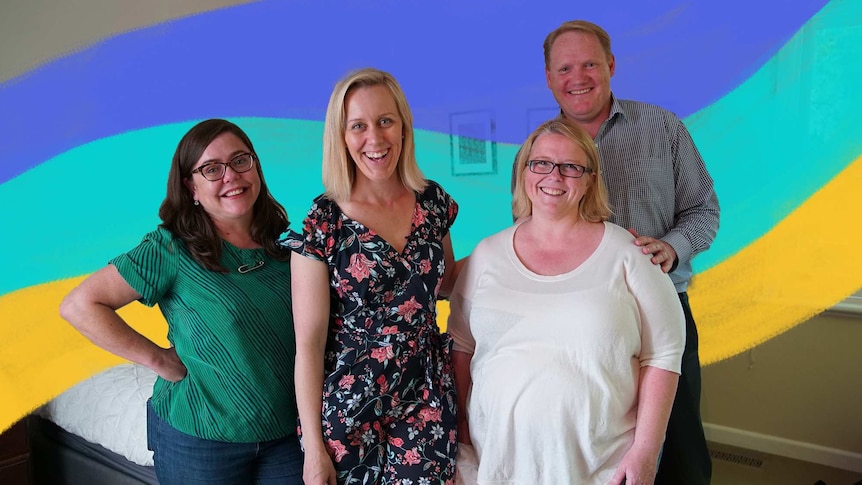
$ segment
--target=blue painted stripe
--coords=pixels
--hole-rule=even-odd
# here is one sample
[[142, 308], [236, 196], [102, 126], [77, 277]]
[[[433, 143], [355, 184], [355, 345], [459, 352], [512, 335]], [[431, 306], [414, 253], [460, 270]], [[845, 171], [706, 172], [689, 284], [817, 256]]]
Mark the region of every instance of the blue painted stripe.
[[257, 2], [169, 22], [111, 38], [0, 85], [0, 142], [7, 160], [0, 168], [0, 183], [79, 145], [132, 130], [212, 116], [249, 116], [321, 120], [332, 84], [348, 69], [372, 65], [394, 72], [404, 86], [420, 128], [448, 133], [451, 113], [481, 109], [492, 110], [496, 120], [495, 140], [517, 144], [528, 133], [527, 110], [555, 105], [544, 83], [540, 45], [546, 33], [565, 19], [578, 16], [603, 24], [614, 37], [618, 66], [614, 89], [623, 97], [659, 103], [685, 117], [713, 102], [745, 80], [827, 2], [823, 0], [802, 0], [792, 3], [692, 2], [678, 1], [661, 4], [634, 2], [612, 12], [601, 4], [581, 5], [573, 12], [570, 2], [560, 1], [538, 8], [527, 1], [406, 3], [390, 1], [357, 4], [352, 2]]

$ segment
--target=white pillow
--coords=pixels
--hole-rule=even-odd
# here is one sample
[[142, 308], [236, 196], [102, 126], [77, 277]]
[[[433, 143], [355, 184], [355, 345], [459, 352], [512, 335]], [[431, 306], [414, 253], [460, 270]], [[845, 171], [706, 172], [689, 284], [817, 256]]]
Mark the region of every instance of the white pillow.
[[82, 437], [91, 442], [99, 444], [137, 464], [148, 466], [153, 466], [153, 453], [146, 447], [146, 401], [151, 397], [153, 385], [157, 376], [152, 370], [138, 364], [122, 364], [109, 369], [77, 384], [43, 406], [37, 413], [55, 423], [67, 431]]

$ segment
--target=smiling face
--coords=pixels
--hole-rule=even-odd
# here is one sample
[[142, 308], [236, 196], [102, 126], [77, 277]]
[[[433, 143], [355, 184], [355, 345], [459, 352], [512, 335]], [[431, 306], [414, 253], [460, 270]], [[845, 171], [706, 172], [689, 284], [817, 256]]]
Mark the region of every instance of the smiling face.
[[574, 121], [585, 128], [593, 136], [609, 113], [611, 93], [610, 80], [614, 73], [615, 63], [613, 56], [608, 55], [595, 35], [578, 31], [570, 31], [559, 35], [551, 47], [546, 72], [546, 81], [565, 117]]
[[[237, 173], [231, 168], [226, 168], [223, 178], [213, 181], [205, 179], [201, 173], [193, 173], [186, 181], [186, 185], [217, 227], [234, 226], [239, 224], [249, 228], [253, 217], [253, 206], [260, 193], [261, 183], [257, 167], [243, 173]], [[207, 164], [217, 162], [228, 163], [239, 155], [252, 152], [234, 133], [226, 132], [213, 139], [192, 169], [197, 169]]]
[[[526, 194], [532, 205], [533, 214], [541, 214], [561, 216], [570, 216], [578, 213], [578, 209], [582, 199], [590, 187], [595, 181], [595, 174], [590, 171], [579, 178], [565, 177], [561, 175], [558, 166], [548, 174], [539, 174], [531, 172], [529, 167], [525, 167], [524, 179]], [[529, 155], [529, 160], [541, 160], [550, 161], [558, 164], [569, 163], [591, 167], [587, 156], [581, 147], [565, 136], [557, 133], [545, 133], [536, 138]]]
[[357, 168], [354, 183], [360, 178], [375, 182], [391, 181], [393, 177], [397, 178], [397, 169], [401, 154], [403, 126], [394, 97], [385, 85], [371, 85], [357, 88], [348, 93], [345, 99], [345, 143], [349, 153]]

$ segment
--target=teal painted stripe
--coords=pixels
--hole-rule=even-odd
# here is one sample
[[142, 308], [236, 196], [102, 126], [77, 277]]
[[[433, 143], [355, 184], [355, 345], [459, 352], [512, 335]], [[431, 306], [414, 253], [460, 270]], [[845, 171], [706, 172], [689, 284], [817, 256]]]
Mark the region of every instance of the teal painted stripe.
[[[4, 277], [0, 281], [0, 295], [29, 286], [92, 272], [105, 265], [109, 259], [137, 244], [145, 233], [155, 228], [159, 221], [157, 213], [165, 194], [167, 175], [173, 153], [180, 138], [195, 122], [189, 122], [149, 128], [99, 140], [76, 148], [51, 159], [0, 186], [0, 206], [8, 208], [3, 215], [5, 227], [13, 229], [0, 242], [0, 252], [3, 256]], [[320, 191], [321, 123], [251, 118], [233, 119], [249, 133], [261, 157], [267, 180], [277, 196], [287, 207], [292, 219], [301, 221], [300, 210], [305, 211], [312, 196]]]
[[[702, 271], [723, 261], [765, 234], [862, 154], [862, 135], [859, 122], [862, 100], [858, 86], [862, 86], [862, 68], [858, 53], [862, 40], [862, 1], [838, 0], [831, 2], [805, 25], [768, 63], [741, 86], [716, 103], [685, 119], [715, 181], [721, 207], [721, 227], [713, 247], [695, 259], [695, 271]], [[813, 235], [800, 234], [798, 244]]]
[[[164, 196], [168, 170], [177, 142], [195, 122], [191, 121], [130, 132], [86, 144], [55, 157], [0, 186], [0, 206], [27, 210], [4, 210], [3, 226], [14, 228], [14, 236], [0, 239], [0, 252], [6, 277], [0, 280], [0, 295], [30, 286], [89, 273], [105, 265], [108, 260], [136, 245], [143, 235], [159, 224], [158, 209]], [[233, 118], [249, 135], [260, 157], [266, 179], [274, 195], [286, 208], [294, 229], [301, 230], [302, 220], [314, 197], [322, 192], [320, 172], [322, 126], [321, 122], [257, 118]], [[497, 155], [505, 166], [494, 176], [452, 176], [449, 136], [419, 131], [417, 137], [420, 164], [428, 177], [441, 182], [461, 204], [461, 213], [453, 233], [456, 254], [465, 256], [480, 239], [510, 224], [508, 170], [516, 148], [510, 146], [501, 147]]]
[[[0, 186], [0, 207], [27, 209], [3, 211], [5, 227], [13, 228], [12, 236], [0, 239], [5, 277], [0, 282], [0, 295], [22, 288], [92, 272], [106, 264], [108, 260], [136, 245], [142, 237], [159, 223], [157, 212], [165, 193], [167, 173], [176, 143], [195, 122], [188, 122], [150, 128], [99, 140], [68, 151], [5, 183]], [[320, 169], [322, 129], [320, 122], [256, 118], [233, 118], [249, 134], [261, 159], [266, 179], [274, 195], [287, 209], [293, 228], [298, 230], [313, 198], [322, 192]], [[508, 172], [516, 147], [503, 145], [497, 152], [503, 166], [495, 176], [452, 176], [449, 135], [418, 131], [417, 138], [420, 164], [427, 176], [443, 184], [461, 204], [461, 212], [453, 234], [456, 255], [465, 256], [480, 239], [511, 223]]]

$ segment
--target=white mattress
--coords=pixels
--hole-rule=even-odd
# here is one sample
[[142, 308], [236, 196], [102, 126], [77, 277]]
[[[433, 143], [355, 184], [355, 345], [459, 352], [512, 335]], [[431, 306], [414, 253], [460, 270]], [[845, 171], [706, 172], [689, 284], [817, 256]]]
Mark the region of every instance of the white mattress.
[[151, 396], [156, 374], [148, 368], [135, 364], [123, 364], [111, 368], [76, 385], [49, 402], [38, 411], [39, 415], [52, 421], [67, 431], [82, 437], [88, 441], [99, 444], [137, 464], [148, 466], [153, 466], [153, 453], [146, 448], [146, 402]]

